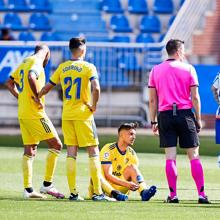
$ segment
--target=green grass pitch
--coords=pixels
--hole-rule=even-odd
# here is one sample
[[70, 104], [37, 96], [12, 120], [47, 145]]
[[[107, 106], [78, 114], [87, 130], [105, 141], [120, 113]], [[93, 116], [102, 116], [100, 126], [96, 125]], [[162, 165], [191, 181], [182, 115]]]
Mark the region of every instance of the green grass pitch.
[[[70, 202], [66, 199], [60, 200], [49, 198], [45, 201], [39, 200], [24, 200], [22, 197], [22, 188], [21, 161], [23, 150], [21, 147], [0, 147], [0, 220], [61, 220], [96, 219], [94, 220], [108, 219], [115, 220], [158, 219], [162, 220], [167, 219], [183, 220], [192, 219], [220, 219], [220, 169], [217, 165], [217, 157], [203, 156], [201, 157], [204, 167], [207, 193], [213, 204], [207, 205], [201, 205], [197, 204], [197, 195], [194, 182], [191, 177], [190, 171], [189, 162], [185, 155], [178, 155], [177, 163], [178, 171], [178, 195], [180, 200], [180, 204], [166, 204], [162, 202], [168, 194], [164, 170], [164, 164], [165, 162], [163, 154], [143, 153], [138, 153], [140, 161], [140, 168], [148, 185], [157, 185], [158, 191], [154, 198], [148, 202], [141, 202], [138, 193], [131, 193], [129, 202], [94, 202], [87, 200], [80, 202]], [[80, 151], [78, 158], [78, 172], [77, 179], [79, 191], [82, 197], [87, 197], [88, 175], [88, 162], [86, 152]], [[43, 148], [39, 148], [34, 164], [34, 174], [33, 183], [36, 190], [38, 190], [42, 182], [44, 173], [45, 161], [47, 150]], [[54, 183], [68, 198], [68, 192], [67, 181], [65, 173], [65, 148], [59, 158]]]

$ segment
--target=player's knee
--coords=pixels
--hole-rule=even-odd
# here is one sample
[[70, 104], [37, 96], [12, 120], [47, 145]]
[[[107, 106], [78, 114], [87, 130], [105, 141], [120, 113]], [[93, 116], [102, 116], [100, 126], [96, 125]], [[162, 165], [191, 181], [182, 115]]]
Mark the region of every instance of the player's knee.
[[137, 169], [136, 165], [132, 164], [131, 164], [127, 166], [126, 169], [132, 172], [132, 171], [136, 171]]
[[24, 154], [30, 156], [31, 157], [35, 157], [37, 149], [37, 146], [33, 145], [29, 146], [26, 146], [24, 150]]
[[55, 149], [61, 151], [63, 147], [63, 145], [61, 141], [59, 140], [58, 140], [55, 146]]

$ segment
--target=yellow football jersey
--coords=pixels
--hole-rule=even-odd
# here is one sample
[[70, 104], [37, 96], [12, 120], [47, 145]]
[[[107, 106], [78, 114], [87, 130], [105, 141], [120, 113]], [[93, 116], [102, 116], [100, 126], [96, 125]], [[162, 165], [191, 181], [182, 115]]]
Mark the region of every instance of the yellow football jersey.
[[[32, 71], [36, 74], [37, 78], [37, 91], [40, 91], [45, 84], [45, 73], [42, 64], [38, 64], [38, 62], [37, 58], [31, 56], [27, 58], [23, 60], [23, 61], [15, 71], [11, 74], [10, 78], [14, 80], [16, 83], [19, 91], [18, 100], [18, 118], [21, 119], [36, 119], [40, 118], [45, 117], [46, 113], [45, 113], [44, 109], [39, 109], [39, 107], [35, 101], [32, 98], [34, 95], [30, 87], [28, 79], [28, 75], [30, 71]], [[43, 105], [45, 101], [43, 96], [41, 100]]]
[[101, 150], [100, 155], [101, 164], [112, 164], [113, 172], [112, 174], [118, 177], [119, 178], [123, 177], [123, 172], [125, 168], [129, 165], [133, 164], [138, 166], [139, 165], [139, 161], [137, 156], [134, 150], [130, 147], [128, 147], [125, 153], [121, 152], [119, 148], [118, 147], [117, 143], [108, 143], [110, 144], [106, 144]]
[[89, 109], [84, 103], [91, 103], [91, 85], [90, 81], [93, 79], [98, 79], [96, 67], [92, 64], [82, 60], [68, 60], [67, 62], [61, 63], [50, 79], [50, 83], [54, 85], [60, 83], [62, 88], [63, 94], [63, 108], [62, 119], [67, 120], [93, 120], [93, 113]]

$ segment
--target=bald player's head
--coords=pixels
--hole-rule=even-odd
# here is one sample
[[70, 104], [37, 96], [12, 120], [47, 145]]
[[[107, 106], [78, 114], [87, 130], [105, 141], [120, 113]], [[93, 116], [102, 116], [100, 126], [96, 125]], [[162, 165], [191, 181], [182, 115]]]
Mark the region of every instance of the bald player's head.
[[47, 64], [50, 58], [50, 51], [47, 45], [43, 44], [40, 44], [36, 46], [34, 52], [34, 54], [40, 54], [41, 58], [42, 56], [43, 62], [43, 66], [44, 68]]

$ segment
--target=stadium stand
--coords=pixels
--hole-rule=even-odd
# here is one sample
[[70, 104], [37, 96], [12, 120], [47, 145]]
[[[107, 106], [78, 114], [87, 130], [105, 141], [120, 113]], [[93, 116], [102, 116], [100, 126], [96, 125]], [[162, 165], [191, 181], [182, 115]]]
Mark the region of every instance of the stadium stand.
[[103, 0], [102, 3], [102, 10], [108, 13], [123, 13], [123, 11], [120, 0]]
[[[133, 91], [139, 94], [146, 80], [146, 74], [153, 66], [161, 61], [161, 55], [162, 45], [157, 42], [162, 42], [166, 37], [166, 33], [173, 24], [174, 19], [178, 18], [178, 11], [184, 2], [183, 0], [88, 0], [23, 0], [19, 1], [7, 0], [0, 0], [0, 9], [1, 13], [0, 18], [3, 27], [8, 27], [12, 29], [19, 40], [26, 41], [38, 40], [47, 41], [67, 41], [74, 36], [86, 36], [88, 43], [88, 51], [86, 59], [96, 65], [100, 78], [101, 86], [105, 89], [114, 89], [119, 90], [128, 88]], [[47, 42], [51, 47], [52, 52], [51, 61], [51, 71], [55, 69], [61, 60], [70, 58], [67, 45], [63, 42]], [[106, 103], [106, 110], [103, 114], [112, 119], [116, 117], [119, 110], [123, 113], [127, 111], [133, 116], [129, 118], [134, 119], [134, 115], [139, 116], [143, 103], [136, 97], [132, 103], [136, 106], [132, 111], [125, 108], [121, 109], [119, 104], [114, 106], [118, 112], [109, 113], [109, 103]], [[136, 119], [141, 122], [148, 120], [144, 112], [145, 117], [142, 116]], [[9, 1], [14, 7], [9, 8]], [[12, 19], [10, 16], [6, 18], [9, 14], [13, 14]], [[24, 9], [17, 9], [24, 5]], [[127, 115], [124, 115], [124, 119], [128, 119]]]
[[153, 11], [156, 13], [166, 14], [170, 14], [172, 13], [174, 9], [173, 2], [172, 0], [155, 0], [154, 3], [153, 7]]
[[136, 38], [136, 42], [139, 43], [154, 43], [155, 41], [152, 35], [150, 34], [144, 33], [139, 34]]
[[49, 20], [49, 19], [45, 14], [39, 13], [34, 13], [30, 16], [29, 21], [29, 28], [36, 31], [49, 31], [51, 30], [51, 26]]
[[44, 32], [41, 36], [40, 40], [43, 41], [59, 41], [59, 39], [57, 35], [55, 34], [57, 33], [51, 32]]
[[50, 12], [52, 11], [52, 7], [50, 2], [47, 0], [30, 0], [29, 4], [29, 8], [31, 11], [40, 12]]
[[128, 0], [128, 11], [132, 14], [147, 14], [148, 12], [148, 6], [146, 1], [144, 0]]
[[129, 43], [130, 41], [130, 37], [125, 35], [115, 35], [111, 40], [111, 42], [120, 42]]
[[5, 5], [4, 0], [0, 0], [0, 11], [6, 11], [7, 9]]
[[23, 32], [22, 31], [19, 35], [18, 40], [25, 41], [35, 41], [36, 40], [32, 33], [27, 31]]
[[23, 26], [20, 16], [18, 14], [11, 12], [7, 13], [6, 13], [4, 17], [3, 23], [4, 27], [14, 30], [20, 30], [18, 31], [26, 30], [29, 28], [24, 26]]
[[161, 29], [161, 24], [159, 19], [158, 16], [154, 15], [145, 15], [147, 16], [143, 16], [140, 23], [140, 30], [143, 34], [143, 32], [148, 33], [160, 33]]
[[110, 23], [110, 25], [113, 31], [116, 32], [132, 32], [132, 30], [130, 26], [129, 22], [126, 16], [122, 15], [118, 14], [120, 15], [116, 15], [112, 16]]
[[20, 1], [14, 0], [8, 0], [8, 8], [13, 11], [28, 11], [29, 9], [28, 5], [27, 4], [26, 0], [18, 0]]

